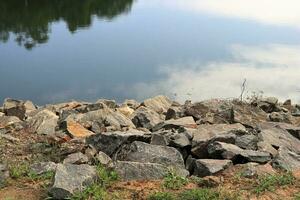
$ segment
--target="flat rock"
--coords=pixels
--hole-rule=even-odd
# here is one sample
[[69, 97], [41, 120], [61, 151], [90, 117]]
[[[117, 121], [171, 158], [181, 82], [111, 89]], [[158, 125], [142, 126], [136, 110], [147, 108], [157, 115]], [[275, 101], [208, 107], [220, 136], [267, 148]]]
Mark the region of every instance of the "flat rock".
[[65, 199], [69, 197], [76, 192], [78, 192], [84, 190], [86, 186], [87, 186], [93, 183], [93, 182], [97, 177], [97, 173], [95, 168], [91, 166], [85, 164], [81, 165], [65, 164], [58, 164], [56, 170], [56, 172], [53, 185], [49, 192], [54, 199]]
[[124, 105], [125, 105], [133, 109], [134, 110], [136, 110], [140, 105], [140, 103], [135, 100], [131, 99], [127, 99], [121, 104]]
[[208, 144], [214, 141], [219, 141], [228, 143], [232, 143], [234, 144], [236, 140], [236, 133], [241, 132], [239, 133], [243, 133], [247, 134], [246, 129], [243, 125], [239, 124], [215, 124], [213, 125], [199, 125], [197, 129], [193, 131], [192, 150], [191, 150], [193, 155], [198, 158], [207, 158], [208, 153], [207, 152], [207, 148]]
[[199, 102], [192, 104], [186, 104], [184, 109], [185, 111], [184, 112], [186, 116], [192, 116], [194, 119], [199, 120], [203, 123], [212, 123], [216, 124], [219, 123], [223, 124], [226, 123], [230, 123], [233, 121], [233, 117], [232, 102], [227, 100], [215, 99], [211, 99], [213, 100], [208, 100]]
[[243, 163], [250, 162], [265, 163], [271, 160], [271, 156], [270, 153], [266, 152], [259, 151], [247, 150], [242, 149], [235, 145], [221, 142], [213, 142], [215, 143], [211, 143], [208, 147], [208, 151], [209, 155], [213, 158], [224, 159], [232, 160], [235, 163]]
[[287, 131], [292, 135], [297, 138], [300, 139], [300, 127], [298, 126], [293, 125], [288, 123], [274, 123], [274, 126], [278, 128], [283, 129]]
[[68, 120], [63, 123], [62, 128], [71, 136], [77, 138], [83, 138], [88, 137], [95, 134], [95, 133], [92, 132], [85, 128], [80, 124], [72, 120]]
[[168, 97], [159, 95], [161, 96], [158, 96], [144, 100], [141, 105], [142, 105], [153, 110], [158, 113], [166, 113], [169, 108], [171, 107], [172, 103], [172, 102]]
[[121, 113], [125, 116], [129, 118], [131, 117], [135, 110], [126, 105], [123, 105], [118, 108], [116, 110]]
[[147, 134], [139, 132], [104, 132], [104, 133], [92, 135], [86, 139], [86, 142], [94, 147], [99, 151], [103, 151], [105, 153], [109, 156], [111, 156], [118, 151], [120, 147], [124, 144], [128, 144], [133, 142], [136, 141], [150, 142], [151, 138], [151, 134]]
[[36, 114], [32, 117], [27, 120], [28, 125], [30, 129], [34, 131], [35, 133], [45, 135], [51, 135], [55, 134], [56, 129], [58, 121], [58, 116], [54, 113], [49, 110], [45, 109], [42, 109]]
[[224, 170], [229, 167], [233, 164], [231, 160], [223, 160], [205, 159], [197, 159], [199, 160], [195, 160], [194, 169], [194, 173], [193, 175], [199, 176], [201, 177], [213, 175], [218, 173]]
[[[112, 127], [115, 130], [120, 130], [125, 127], [130, 128], [135, 128], [135, 126], [132, 122], [131, 120], [121, 113], [117, 111], [112, 110], [108, 108], [103, 108], [105, 109], [101, 109], [84, 113], [76, 114], [72, 114], [66, 118], [65, 122], [66, 121], [72, 120], [79, 123], [86, 128], [92, 128], [92, 130], [94, 125], [95, 126]], [[97, 128], [96, 128], [93, 130], [97, 130]]]
[[143, 106], [140, 106], [132, 115], [132, 121], [135, 125], [135, 126], [139, 128], [140, 127], [146, 128], [150, 130], [151, 129], [157, 124], [163, 121], [162, 117], [158, 113], [151, 109]]
[[167, 111], [166, 116], [166, 120], [172, 119], [176, 119], [183, 118], [185, 115], [184, 111], [184, 107], [179, 105], [178, 106], [174, 106], [172, 105]]
[[1, 117], [0, 115], [0, 128], [4, 128], [10, 126], [14, 124], [20, 124], [21, 122], [21, 121], [18, 117], [14, 116], [3, 116]]
[[78, 152], [76, 153], [70, 154], [64, 159], [63, 164], [85, 164], [89, 162], [89, 158], [87, 156], [80, 152]]
[[178, 150], [172, 147], [163, 146], [157, 145], [153, 145], [142, 142], [136, 141], [132, 143], [132, 144], [124, 146], [117, 155], [117, 160], [128, 161], [147, 163], [155, 163], [162, 164], [168, 166], [176, 166], [180, 168], [184, 168], [184, 161], [182, 157], [182, 156]]
[[258, 136], [251, 134], [246, 134], [244, 135], [240, 135], [236, 137], [235, 145], [236, 145], [241, 148], [244, 149], [253, 150], [257, 150], [258, 147], [257, 144], [259, 141], [259, 140]]
[[121, 179], [126, 181], [135, 180], [155, 180], [162, 179], [167, 174], [170, 169], [175, 170], [178, 175], [184, 177], [188, 176], [189, 175], [188, 171], [178, 168], [180, 169], [169, 168], [166, 166], [161, 164], [155, 163], [146, 163], [127, 161], [117, 161], [115, 164], [115, 169], [118, 174], [121, 178]]
[[277, 156], [274, 159], [272, 163], [274, 167], [280, 168], [289, 171], [300, 170], [300, 154], [287, 150], [289, 149], [284, 148], [280, 147], [282, 148], [279, 148]]
[[156, 131], [162, 129], [177, 129], [181, 127], [197, 129], [197, 125], [193, 118], [194, 117], [189, 116], [187, 117], [185, 117], [177, 119], [172, 119], [164, 121], [158, 124], [154, 127], [153, 126], [153, 131]]
[[39, 162], [41, 163], [36, 163], [32, 165], [31, 166], [31, 171], [36, 174], [39, 175], [43, 174], [47, 172], [51, 171], [55, 172], [56, 170], [57, 164], [53, 162]]

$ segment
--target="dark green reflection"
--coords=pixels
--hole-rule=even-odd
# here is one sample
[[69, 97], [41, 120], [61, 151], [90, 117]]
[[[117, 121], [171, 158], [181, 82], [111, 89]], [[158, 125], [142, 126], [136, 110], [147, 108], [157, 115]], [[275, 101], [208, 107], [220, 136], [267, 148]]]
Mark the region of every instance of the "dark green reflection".
[[0, 0], [0, 41], [4, 42], [8, 41], [11, 32], [16, 35], [15, 41], [20, 45], [25, 47], [26, 49], [30, 49], [39, 44], [47, 42], [49, 38], [50, 27], [50, 23], [59, 20], [64, 20], [67, 24], [70, 32], [75, 32], [77, 29], [90, 26], [92, 17], [93, 15], [110, 20], [122, 13], [127, 12], [130, 10], [134, 0]]

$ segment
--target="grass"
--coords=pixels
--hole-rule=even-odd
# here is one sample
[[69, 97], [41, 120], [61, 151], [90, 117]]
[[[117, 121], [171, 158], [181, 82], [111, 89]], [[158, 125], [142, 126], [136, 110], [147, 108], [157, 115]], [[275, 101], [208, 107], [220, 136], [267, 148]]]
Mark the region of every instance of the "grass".
[[296, 194], [295, 195], [294, 200], [300, 200], [300, 192]]
[[237, 195], [238, 194], [231, 194], [227, 192], [215, 190], [216, 189], [200, 188], [202, 189], [197, 189], [187, 190], [180, 193], [176, 195], [168, 192], [158, 192], [151, 194], [147, 197], [147, 200], [237, 200], [239, 199]]
[[25, 162], [20, 163], [14, 164], [9, 166], [10, 177], [14, 179], [24, 178], [28, 178], [33, 181], [35, 181], [40, 180], [38, 181], [51, 180], [54, 176], [54, 172], [52, 171], [48, 171], [42, 174], [36, 174], [35, 172], [31, 171], [29, 163]]
[[28, 173], [29, 175], [30, 168], [28, 163], [24, 162], [20, 163], [14, 164], [9, 167], [10, 176], [11, 178], [16, 179], [23, 177], [27, 177]]
[[96, 169], [97, 169], [97, 171], [98, 179], [91, 185], [87, 187], [82, 191], [79, 191], [75, 193], [72, 197], [69, 198], [72, 200], [87, 200], [85, 199], [94, 200], [104, 200], [111, 196], [116, 194], [110, 194], [106, 191], [109, 186], [114, 182], [118, 180], [118, 176], [116, 172], [112, 170], [109, 170], [100, 165], [98, 165]]
[[174, 170], [170, 170], [166, 175], [164, 178], [163, 183], [163, 187], [167, 189], [177, 190], [184, 186], [188, 184], [188, 182], [189, 182], [187, 178], [183, 177], [177, 175]]
[[168, 192], [155, 192], [157, 193], [150, 194], [147, 199], [148, 200], [176, 200], [176, 197], [172, 194]]
[[287, 172], [287, 173], [276, 175], [268, 175], [260, 177], [259, 177], [258, 181], [258, 185], [254, 188], [255, 193], [259, 195], [260, 194], [267, 191], [273, 191], [278, 187], [282, 186], [291, 185], [294, 183], [295, 179], [291, 172]]

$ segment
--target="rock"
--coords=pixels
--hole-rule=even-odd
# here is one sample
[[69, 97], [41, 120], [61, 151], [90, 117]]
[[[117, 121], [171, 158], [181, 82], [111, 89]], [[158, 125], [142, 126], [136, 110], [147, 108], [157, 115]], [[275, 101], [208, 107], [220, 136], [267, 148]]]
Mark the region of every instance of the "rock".
[[242, 169], [241, 174], [242, 176], [247, 178], [251, 178], [268, 174], [271, 175], [276, 174], [276, 172], [269, 163], [262, 165], [257, 164], [259, 163], [246, 163], [248, 164], [244, 164], [243, 167], [245, 169]]
[[[276, 126], [277, 123], [272, 123], [264, 122], [266, 123], [262, 123], [258, 124], [258, 126], [261, 131], [259, 134], [262, 141], [264, 145], [264, 147], [266, 147], [269, 149], [273, 148], [275, 150], [281, 147], [282, 147], [286, 148], [295, 153], [300, 154], [300, 140], [297, 139], [293, 136], [286, 130]], [[275, 152], [271, 150], [267, 152], [270, 152], [273, 156], [277, 155], [272, 153]], [[260, 147], [259, 150], [261, 150]]]
[[5, 114], [1, 112], [0, 113], [0, 117], [4, 116]]
[[257, 144], [259, 142], [259, 138], [255, 135], [251, 134], [244, 134], [246, 135], [241, 135], [236, 137], [235, 145], [243, 149], [253, 150], [257, 150], [258, 147]]
[[168, 97], [162, 96], [157, 96], [152, 98], [144, 100], [141, 105], [142, 105], [158, 113], [166, 113], [169, 108], [171, 107], [172, 103], [172, 102]]
[[130, 119], [129, 119], [121, 113], [116, 111], [114, 111], [108, 108], [103, 108], [105, 109], [101, 109], [85, 113], [75, 114], [68, 116], [65, 121], [73, 120], [74, 121], [80, 123], [83, 127], [91, 129], [95, 128], [94, 130], [98, 130], [96, 129], [98, 128], [92, 127], [96, 125], [102, 127], [112, 127], [113, 130], [120, 130], [123, 128], [135, 128], [134, 124], [132, 123]]
[[256, 107], [244, 102], [238, 101], [233, 101], [234, 121], [236, 123], [240, 123], [247, 127], [256, 128], [257, 124], [261, 122], [265, 122], [267, 118], [267, 114], [259, 108]]
[[157, 124], [163, 121], [163, 120], [160, 115], [156, 112], [146, 107], [142, 106], [143, 107], [139, 107], [132, 115], [132, 121], [135, 125], [135, 126], [139, 128], [139, 127], [146, 128], [150, 130]]
[[124, 101], [122, 105], [126, 105], [134, 110], [135, 110], [140, 106], [140, 102], [139, 104], [136, 100], [128, 100], [128, 99]]
[[24, 106], [24, 102], [22, 101], [8, 98], [4, 100], [3, 108], [6, 115], [9, 116], [15, 116], [19, 118], [21, 120], [25, 119], [25, 115], [26, 111]]
[[298, 154], [287, 149], [288, 148], [281, 147], [280, 149], [279, 147], [278, 153], [274, 159], [273, 160], [272, 165], [275, 167], [283, 169], [289, 171], [300, 170], [300, 154]]
[[28, 101], [25, 101], [23, 105], [25, 109], [25, 114], [27, 115], [31, 113], [33, 111], [37, 110], [37, 108], [33, 103], [33, 102], [26, 100]]
[[86, 142], [94, 147], [99, 151], [102, 151], [108, 155], [111, 156], [118, 151], [119, 148], [124, 144], [128, 144], [134, 142], [132, 141], [137, 141], [150, 142], [151, 138], [150, 134], [131, 132], [104, 132], [106, 133], [96, 134], [91, 136], [86, 139]]
[[169, 139], [169, 146], [175, 147], [177, 148], [181, 148], [190, 147], [191, 145], [191, 141], [188, 136], [185, 132], [181, 132], [183, 133], [178, 133], [173, 136], [172, 135]]
[[193, 131], [192, 148], [191, 153], [192, 151], [192, 155], [198, 158], [207, 158], [208, 154], [207, 151], [207, 145], [213, 141], [219, 141], [228, 143], [232, 143], [234, 144], [236, 140], [236, 136], [235, 133], [243, 133], [247, 134], [246, 129], [243, 125], [239, 124], [216, 124], [214, 125], [199, 125], [197, 129], [198, 130]]
[[15, 125], [16, 124], [20, 124], [21, 122], [21, 121], [18, 117], [12, 116], [3, 116], [1, 117], [0, 115], [0, 128], [3, 128]]
[[34, 131], [35, 133], [45, 135], [50, 135], [55, 134], [56, 129], [58, 121], [58, 116], [54, 113], [46, 109], [42, 109], [35, 115], [27, 120], [28, 125], [30, 129]]
[[208, 147], [208, 151], [209, 155], [213, 158], [221, 159], [225, 159], [232, 160], [234, 164], [235, 163], [243, 163], [250, 162], [265, 163], [271, 160], [271, 156], [270, 153], [258, 151], [248, 150], [244, 150], [235, 145], [221, 142], [213, 142], [215, 143], [211, 143]]
[[63, 122], [62, 126], [61, 124], [62, 129], [68, 133], [71, 137], [80, 138], [84, 138], [96, 134], [91, 131], [90, 131], [85, 128], [80, 124], [72, 120], [68, 120], [68, 121]]
[[103, 152], [100, 151], [96, 156], [96, 159], [99, 163], [100, 164], [108, 168], [112, 168], [113, 166], [113, 162], [111, 158]]
[[129, 118], [130, 118], [133, 113], [134, 113], [134, 109], [133, 109], [126, 105], [122, 105], [121, 107], [117, 108], [117, 111], [121, 113], [125, 116]]
[[55, 172], [56, 170], [57, 164], [53, 162], [39, 162], [41, 163], [36, 163], [32, 165], [31, 166], [31, 171], [36, 174], [39, 175], [43, 174], [47, 172], [51, 171]]
[[172, 147], [163, 146], [157, 145], [153, 145], [142, 142], [136, 141], [129, 145], [123, 146], [121, 150], [119, 151], [117, 155], [117, 159], [123, 161], [129, 161], [147, 163], [155, 163], [162, 164], [168, 166], [176, 166], [180, 168], [185, 168], [184, 163], [182, 156], [179, 151]]
[[193, 128], [196, 129], [197, 127], [197, 125], [193, 118], [194, 117], [183, 117], [185, 118], [173, 119], [167, 120], [162, 122], [158, 124], [154, 127], [153, 126], [153, 131], [157, 131], [161, 129], [177, 129], [181, 127], [189, 128]]
[[201, 177], [213, 175], [218, 173], [226, 169], [232, 165], [232, 161], [230, 160], [223, 160], [205, 159], [199, 159], [195, 161], [194, 173], [193, 175], [199, 176]]
[[15, 142], [19, 142], [20, 140], [19, 139], [12, 136], [8, 134], [5, 134], [1, 133], [2, 128], [1, 130], [0, 128], [0, 139], [2, 139], [2, 138], [14, 143]]
[[107, 108], [107, 106], [102, 102], [97, 102], [99, 103], [95, 103], [82, 105], [79, 107], [78, 107], [74, 110], [63, 110], [66, 112], [72, 112], [77, 111], [77, 113], [86, 113], [91, 111], [95, 111], [101, 109]]
[[202, 181], [197, 182], [197, 184], [199, 187], [210, 188], [214, 188], [220, 186], [224, 182], [224, 178], [221, 176], [207, 176], [205, 177], [204, 177], [200, 179]]
[[165, 120], [166, 119], [167, 120], [172, 119], [176, 119], [183, 118], [184, 116], [184, 108], [180, 106], [174, 106], [170, 107], [167, 111]]
[[7, 180], [9, 177], [9, 171], [6, 165], [0, 163], [0, 190], [1, 188], [6, 186]]
[[100, 99], [95, 103], [101, 103], [105, 104], [108, 108], [114, 109], [118, 107], [118, 106], [115, 101], [115, 100]]
[[89, 162], [89, 160], [87, 156], [80, 152], [76, 152], [78, 153], [74, 153], [69, 155], [64, 159], [63, 164], [85, 164]]
[[154, 145], [158, 145], [167, 146], [169, 145], [169, 142], [167, 138], [165, 137], [167, 136], [162, 135], [159, 133], [153, 133], [152, 135], [150, 144]]
[[[164, 165], [156, 163], [143, 163], [139, 162], [123, 161], [117, 161], [115, 165], [115, 169], [118, 174], [121, 178], [121, 179], [126, 181], [135, 180], [155, 180], [162, 179], [168, 172], [171, 169]], [[176, 173], [180, 176], [185, 177], [189, 174], [186, 170], [182, 169], [175, 169]]]
[[233, 115], [232, 104], [230, 101], [217, 99], [211, 99], [213, 100], [208, 100], [192, 104], [190, 104], [186, 103], [185, 105], [184, 112], [186, 116], [191, 116], [196, 120], [200, 120], [202, 124], [203, 123], [212, 123], [217, 124], [221, 123], [222, 124], [227, 123], [231, 123], [233, 120]]
[[85, 187], [93, 183], [93, 182], [97, 177], [97, 173], [95, 168], [91, 166], [85, 164], [81, 165], [65, 164], [58, 164], [56, 170], [56, 172], [53, 185], [49, 192], [54, 199], [65, 199], [69, 197], [76, 192], [82, 191], [86, 188]]
[[286, 130], [287, 131], [292, 135], [297, 138], [300, 139], [300, 127], [295, 126], [291, 124], [285, 123], [278, 123], [274, 124], [275, 126], [275, 127]]
[[279, 112], [271, 112], [273, 113], [269, 114], [269, 120], [273, 122], [280, 122], [291, 123], [292, 121], [292, 117], [289, 113]]

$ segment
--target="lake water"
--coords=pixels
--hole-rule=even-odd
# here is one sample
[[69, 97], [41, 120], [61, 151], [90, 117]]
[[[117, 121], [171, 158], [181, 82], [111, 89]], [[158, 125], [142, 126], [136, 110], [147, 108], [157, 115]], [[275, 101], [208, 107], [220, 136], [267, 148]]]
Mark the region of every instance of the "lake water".
[[0, 0], [0, 102], [6, 97], [32, 100], [36, 103], [41, 104], [73, 99], [93, 101], [99, 98], [110, 98], [121, 101], [127, 98], [142, 99], [159, 94], [164, 94], [180, 101], [187, 99], [199, 100], [215, 97], [230, 98], [239, 96], [242, 82], [246, 79], [246, 96], [263, 91], [264, 95], [273, 95], [283, 99], [292, 98], [295, 102], [300, 102], [300, 2], [296, 0], [246, 0], [88, 0]]

